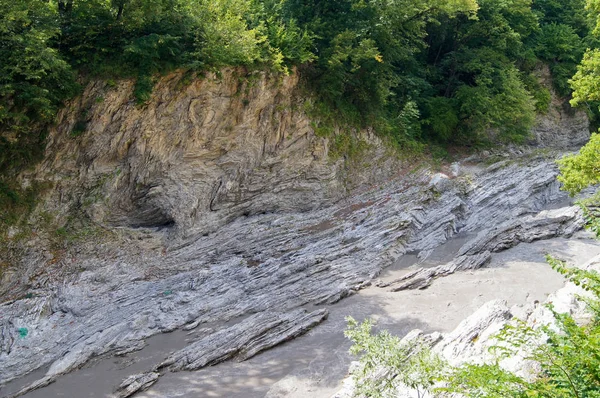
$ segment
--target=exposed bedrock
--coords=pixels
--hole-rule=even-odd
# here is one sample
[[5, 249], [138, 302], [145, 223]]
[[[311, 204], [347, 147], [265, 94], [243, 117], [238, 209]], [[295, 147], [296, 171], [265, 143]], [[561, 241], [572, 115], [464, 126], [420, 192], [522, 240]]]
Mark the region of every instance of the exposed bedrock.
[[590, 122], [584, 111], [571, 108], [569, 104], [560, 97], [556, 93], [552, 86], [551, 72], [548, 67], [544, 66], [539, 70], [539, 76], [551, 92], [551, 101], [547, 112], [542, 115], [538, 115], [535, 125], [532, 130], [532, 135], [531, 144], [539, 146], [553, 147], [561, 149], [572, 147], [581, 147], [588, 141], [590, 136], [588, 127]]
[[[327, 139], [316, 137], [296, 95], [296, 76], [289, 76], [275, 82], [259, 74], [252, 84], [227, 71], [220, 80], [212, 76], [180, 87], [181, 75], [170, 75], [159, 82], [151, 101], [141, 109], [130, 100], [131, 82], [112, 89], [100, 82], [92, 83], [81, 98], [61, 113], [56, 129], [51, 132], [46, 159], [27, 179], [51, 180], [55, 183], [39, 210], [65, 218], [75, 210], [109, 233], [59, 256], [51, 255], [39, 237], [28, 243], [21, 268], [4, 272], [0, 310], [0, 386], [38, 369], [46, 370], [45, 377], [21, 390], [21, 394], [48, 383], [99, 356], [121, 354], [141, 349], [150, 336], [180, 329], [203, 329], [197, 340], [141, 374], [133, 375], [119, 387], [120, 397], [151, 385], [162, 372], [201, 368], [230, 358], [244, 359], [301, 334], [325, 319], [328, 306], [364, 287], [403, 254], [416, 253], [422, 261], [435, 248], [460, 232], [474, 236], [461, 253], [466, 260], [450, 267], [458, 270], [463, 263], [482, 265], [487, 254], [522, 242], [569, 234], [582, 226], [577, 210], [540, 211], [566, 197], [559, 189], [554, 156], [532, 154], [486, 167], [474, 161], [456, 164], [452, 176], [433, 175], [427, 168], [412, 173], [376, 138], [367, 133], [360, 135], [369, 145], [363, 157], [355, 162], [330, 159]], [[69, 137], [74, 124], [83, 117], [88, 127], [83, 136]]]
[[[582, 225], [575, 209], [535, 212], [551, 201], [562, 199], [555, 182], [556, 169], [552, 160], [530, 159], [527, 164], [507, 164], [500, 168], [484, 169], [467, 180], [456, 179], [444, 193], [436, 192], [429, 187], [427, 173], [395, 182], [325, 209], [302, 213], [268, 214], [239, 218], [207, 236], [198, 236], [164, 252], [136, 254], [126, 244], [109, 258], [87, 253], [76, 259], [81, 272], [70, 280], [33, 290], [31, 297], [5, 303], [0, 309], [2, 322], [0, 371], [5, 382], [44, 366], [49, 366], [44, 383], [81, 366], [95, 356], [139, 349], [141, 341], [155, 334], [205, 324], [211, 324], [211, 333], [165, 362], [176, 369], [197, 368], [246, 352], [250, 353], [283, 341], [318, 323], [319, 315], [300, 310], [315, 305], [324, 308], [359, 289], [408, 250], [426, 253], [460, 231], [482, 231], [465, 245], [465, 254], [476, 256], [518, 243], [570, 233]], [[226, 346], [215, 358], [211, 357], [229, 332], [239, 337], [240, 346]], [[24, 338], [19, 336], [19, 328], [28, 328], [29, 334]]]
[[[133, 82], [123, 81], [116, 87], [109, 87], [105, 82], [97, 81], [88, 85], [83, 95], [60, 113], [57, 128], [51, 131], [47, 156], [34, 178], [54, 181], [57, 185], [51, 201], [57, 211], [77, 204], [95, 221], [106, 225], [132, 227], [176, 227], [177, 233], [189, 235], [211, 232], [239, 216], [279, 211], [307, 211], [339, 199], [345, 195], [348, 187], [392, 176], [394, 168], [389, 165], [395, 162], [375, 136], [366, 132], [361, 138], [371, 146], [370, 160], [384, 166], [356, 169], [351, 180], [343, 180], [343, 161], [331, 161], [328, 155], [328, 139], [315, 136], [311, 122], [304, 110], [311, 101], [297, 94], [298, 75], [271, 77], [259, 72], [248, 75], [240, 70], [225, 70], [218, 76], [211, 74], [189, 82], [183, 73], [175, 73], [161, 79], [155, 87], [152, 99], [141, 107], [132, 100]], [[87, 127], [84, 134], [74, 138], [70, 132], [82, 121]]]
[[[38, 225], [52, 221], [54, 230], [69, 223], [76, 229], [85, 229], [86, 222], [112, 232], [138, 229], [143, 236], [145, 227], [164, 231], [141, 251], [148, 252], [148, 246], [172, 246], [188, 238], [211, 233], [237, 218], [267, 213], [283, 213], [311, 211], [328, 206], [357, 191], [391, 179], [406, 168], [383, 142], [368, 130], [355, 134], [364, 149], [364, 155], [347, 162], [341, 157], [336, 160], [329, 156], [329, 139], [315, 135], [311, 120], [304, 111], [312, 102], [297, 91], [298, 75], [273, 77], [259, 72], [249, 74], [241, 70], [225, 70], [220, 75], [210, 74], [190, 81], [184, 73], [174, 73], [160, 79], [155, 86], [152, 98], [142, 107], [133, 100], [134, 81], [121, 81], [115, 86], [103, 81], [91, 81], [81, 96], [71, 102], [59, 113], [56, 126], [50, 129], [45, 159], [34, 170], [23, 173], [20, 180], [25, 187], [35, 181], [47, 188], [44, 200], [29, 223], [34, 234], [26, 246], [12, 252], [19, 254], [6, 263], [20, 265], [6, 268], [4, 260], [0, 280], [0, 298], [14, 298], [24, 295], [40, 274], [53, 267], [48, 278], [62, 280], [72, 263], [62, 261], [44, 240]], [[19, 230], [8, 233], [10, 237], [21, 235]], [[86, 125], [84, 133], [77, 130]]]
[[377, 284], [380, 288], [392, 286], [392, 291], [398, 291], [417, 288], [422, 289], [430, 285], [435, 278], [445, 276], [455, 272], [480, 268], [486, 264], [491, 258], [492, 253], [508, 249], [515, 246], [521, 242], [529, 243], [538, 240], [561, 236], [569, 237], [582, 227], [578, 221], [579, 207], [567, 207], [560, 209], [544, 211], [532, 216], [525, 216], [519, 219], [506, 221], [498, 226], [485, 229], [473, 239], [460, 248], [455, 259], [446, 264], [430, 268], [420, 268], [395, 281]]

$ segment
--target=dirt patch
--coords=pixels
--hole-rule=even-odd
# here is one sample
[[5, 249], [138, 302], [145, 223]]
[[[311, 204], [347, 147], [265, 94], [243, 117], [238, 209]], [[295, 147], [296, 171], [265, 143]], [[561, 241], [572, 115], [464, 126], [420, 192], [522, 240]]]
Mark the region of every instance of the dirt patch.
[[333, 216], [337, 218], [345, 218], [352, 214], [353, 213], [363, 209], [371, 206], [375, 204], [375, 202], [373, 201], [365, 201], [367, 202], [362, 202], [348, 206], [335, 212]]

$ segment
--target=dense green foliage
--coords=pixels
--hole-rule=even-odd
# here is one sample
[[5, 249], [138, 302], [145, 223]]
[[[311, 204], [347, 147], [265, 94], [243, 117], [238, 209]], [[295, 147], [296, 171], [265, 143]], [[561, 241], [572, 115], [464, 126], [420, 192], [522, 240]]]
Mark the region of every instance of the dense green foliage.
[[567, 190], [572, 195], [577, 194], [587, 187], [600, 183], [600, 134], [592, 134], [590, 141], [581, 150], [578, 154], [566, 156], [559, 160], [561, 174], [558, 179], [563, 183], [563, 189]]
[[[265, 69], [286, 74], [296, 65], [317, 99], [315, 118], [356, 127], [370, 125], [402, 144], [429, 141], [470, 145], [494, 139], [523, 140], [533, 122], [535, 113], [548, 108], [549, 95], [535, 74], [545, 62], [552, 71], [554, 85], [561, 95], [569, 95], [568, 79], [573, 75], [586, 47], [595, 48], [595, 36], [590, 35], [590, 19], [581, 0], [188, 0], [0, 0], [0, 176], [38, 158], [44, 141], [44, 127], [51, 122], [61, 102], [77, 93], [77, 79], [96, 74], [108, 78], [132, 77], [137, 79], [135, 95], [141, 105], [150, 98], [155, 75], [177, 68], [205, 70], [230, 66]], [[594, 1], [588, 11], [595, 12]]]
[[58, 35], [59, 29], [53, 14], [46, 4], [39, 2], [17, 2], [1, 0], [0, 5], [0, 72], [0, 131], [8, 133], [0, 135], [0, 172], [6, 164], [19, 166], [36, 157], [42, 147], [43, 134], [39, 133], [41, 126], [35, 122], [48, 122], [52, 120], [60, 102], [74, 93], [75, 81], [69, 65], [50, 44], [51, 40]]

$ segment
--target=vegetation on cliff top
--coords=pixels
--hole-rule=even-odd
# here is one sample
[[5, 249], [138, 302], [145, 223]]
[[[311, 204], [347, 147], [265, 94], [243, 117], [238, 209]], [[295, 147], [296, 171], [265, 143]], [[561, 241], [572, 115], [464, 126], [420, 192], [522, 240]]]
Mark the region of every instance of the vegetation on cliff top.
[[215, 69], [227, 66], [267, 69], [287, 74], [292, 66], [299, 66], [303, 76], [328, 111], [358, 125], [374, 125], [401, 143], [416, 140], [471, 144], [486, 139], [490, 129], [509, 139], [524, 138], [537, 112], [548, 108], [549, 95], [534, 75], [541, 62], [549, 64], [557, 92], [567, 97], [571, 92], [567, 81], [574, 73], [586, 47], [595, 46], [583, 0], [309, 0], [49, 0], [0, 0], [0, 173], [34, 159], [43, 142], [43, 123], [51, 121], [61, 102], [77, 93], [77, 74], [137, 78], [137, 99], [143, 103], [151, 92], [153, 75], [176, 68]]
[[[142, 104], [149, 99], [156, 75], [179, 67], [203, 72], [231, 66], [287, 73], [295, 66], [314, 95], [322, 117], [356, 127], [371, 125], [405, 147], [420, 143], [472, 145], [489, 140], [492, 131], [495, 139], [520, 140], [526, 136], [536, 113], [546, 111], [551, 96], [535, 74], [544, 63], [550, 66], [556, 91], [563, 96], [570, 96], [569, 81], [587, 48], [596, 48], [595, 20], [588, 15], [596, 11], [593, 0], [587, 10], [583, 0], [183, 0], [0, 0], [0, 180], [42, 157], [46, 130], [62, 103], [78, 93], [80, 78], [97, 75], [109, 79], [125, 77], [137, 79], [136, 98]], [[597, 50], [590, 50], [579, 73], [595, 68], [590, 60]], [[13, 191], [0, 187], [0, 196], [9, 201], [17, 200]]]

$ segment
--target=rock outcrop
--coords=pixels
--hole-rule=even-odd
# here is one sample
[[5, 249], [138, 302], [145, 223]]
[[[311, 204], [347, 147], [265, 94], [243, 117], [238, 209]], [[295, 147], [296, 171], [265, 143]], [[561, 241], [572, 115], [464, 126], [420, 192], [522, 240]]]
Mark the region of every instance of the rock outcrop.
[[580, 211], [578, 207], [569, 207], [555, 210], [543, 211], [533, 216], [526, 216], [520, 219], [506, 221], [498, 226], [484, 230], [475, 238], [460, 248], [455, 259], [449, 263], [431, 268], [420, 268], [395, 281], [378, 284], [382, 288], [392, 286], [392, 291], [399, 291], [409, 289], [423, 289], [430, 285], [435, 278], [442, 277], [458, 271], [472, 270], [483, 267], [491, 258], [492, 253], [508, 249], [522, 242], [528, 242], [560, 236], [568, 237], [581, 228], [581, 224], [573, 221], [577, 219], [577, 215]]
[[[51, 201], [58, 209], [79, 204], [92, 220], [105, 225], [127, 227], [169, 227], [184, 235], [208, 233], [240, 216], [276, 212], [313, 210], [343, 197], [347, 193], [343, 178], [343, 162], [332, 161], [328, 156], [328, 139], [316, 136], [304, 109], [310, 101], [297, 94], [298, 75], [271, 77], [264, 73], [246, 74], [239, 70], [226, 70], [219, 75], [207, 74], [204, 78], [187, 81], [185, 75], [178, 73], [167, 76], [157, 83], [151, 100], [141, 107], [132, 101], [133, 81], [122, 81], [114, 88], [101, 81], [91, 83], [80, 98], [60, 113], [56, 129], [51, 132], [47, 150], [48, 155], [35, 177], [56, 182]], [[391, 176], [391, 167], [370, 168], [355, 171], [350, 182], [355, 185]], [[372, 142], [370, 161], [390, 162], [392, 158], [383, 156], [385, 149], [375, 137], [365, 134], [361, 139]], [[87, 127], [81, 135], [73, 137], [73, 129], [82, 121]]]
[[547, 66], [543, 66], [539, 72], [539, 76], [551, 93], [551, 100], [548, 109], [546, 113], [538, 116], [535, 125], [532, 130], [532, 138], [530, 143], [537, 146], [564, 149], [581, 147], [589, 140], [590, 136], [589, 129], [589, 120], [584, 110], [571, 108], [565, 98], [560, 98], [552, 87], [552, 79], [550, 70]]
[[[324, 320], [328, 306], [361, 289], [405, 253], [417, 253], [422, 261], [436, 247], [458, 233], [480, 233], [465, 248], [464, 255], [481, 265], [487, 253], [527, 241], [569, 234], [582, 226], [578, 211], [539, 212], [564, 197], [556, 180], [555, 155], [530, 153], [514, 161], [508, 160], [488, 167], [468, 161], [456, 165], [458, 178], [434, 178], [427, 168], [409, 174], [405, 164], [389, 154], [380, 140], [365, 133], [360, 138], [369, 144], [362, 160], [330, 160], [327, 140], [316, 136], [295, 94], [296, 76], [273, 81], [263, 75], [241, 80], [232, 72], [225, 72], [220, 80], [214, 76], [184, 84], [182, 75], [170, 75], [159, 82], [151, 101], [141, 109], [130, 100], [131, 82], [124, 82], [114, 89], [101, 82], [90, 83], [83, 96], [61, 112], [56, 129], [51, 132], [47, 158], [28, 178], [55, 182], [36, 216], [50, 215], [61, 223], [79, 215], [101, 231], [68, 250], [51, 250], [35, 233], [26, 244], [20, 268], [5, 271], [0, 304], [0, 385], [43, 368], [46, 376], [19, 391], [18, 395], [48, 383], [97, 357], [139, 350], [150, 336], [210, 324], [210, 329], [201, 339], [124, 382], [117, 393], [124, 396], [154, 383], [161, 372], [202, 367], [233, 357], [243, 359], [300, 334]], [[82, 121], [88, 124], [83, 135], [73, 136], [73, 126]]]
[[[102, 81], [91, 81], [81, 96], [71, 102], [59, 114], [56, 126], [50, 130], [45, 159], [35, 169], [20, 176], [23, 186], [37, 183], [46, 187], [44, 199], [29, 224], [32, 231], [25, 248], [19, 247], [14, 251], [20, 254], [6, 261], [0, 274], [0, 298], [14, 298], [26, 294], [25, 289], [45, 267], [60, 260], [43, 235], [40, 225], [49, 224], [50, 232], [72, 228], [82, 231], [100, 228], [102, 234], [123, 230], [160, 229], [164, 232], [155, 244], [164, 246], [179, 245], [183, 239], [209, 234], [237, 218], [261, 214], [311, 211], [333, 204], [356, 190], [389, 180], [407, 168], [382, 141], [368, 131], [357, 133], [356, 139], [365, 150], [353, 160], [333, 160], [329, 155], [329, 139], [315, 135], [312, 122], [304, 110], [311, 102], [298, 93], [298, 76], [269, 76], [265, 73], [247, 73], [240, 70], [225, 70], [220, 75], [212, 74], [191, 80], [184, 73], [174, 73], [159, 80], [149, 101], [140, 107], [133, 99], [134, 81], [121, 81], [115, 85]], [[23, 235], [21, 230], [9, 231], [8, 239]]]
[[[575, 229], [582, 224], [577, 212], [542, 212], [532, 218], [530, 213], [543, 206], [544, 201], [561, 198], [554, 181], [556, 171], [552, 160], [532, 159], [529, 166], [514, 164], [482, 172], [482, 177], [474, 176], [467, 194], [460, 183], [440, 195], [429, 190], [427, 173], [411, 177], [410, 181], [399, 181], [356, 197], [350, 202], [307, 213], [269, 214], [240, 218], [207, 236], [197, 236], [164, 253], [160, 247], [144, 254], [135, 240], [125, 240], [107, 256], [97, 247], [76, 259], [80, 273], [71, 279], [33, 289], [31, 297], [6, 303], [0, 307], [2, 322], [0, 365], [5, 380], [11, 380], [47, 364], [46, 382], [81, 366], [95, 356], [139, 348], [139, 342], [157, 333], [205, 323], [220, 324], [194, 352], [194, 358], [201, 358], [213, 351], [223, 333], [243, 333], [248, 344], [235, 348], [240, 351], [252, 351], [253, 341], [259, 341], [273, 322], [302, 322], [304, 312], [298, 310], [312, 305], [323, 308], [358, 290], [403, 253], [420, 249], [425, 253], [463, 229], [506, 231], [489, 225], [486, 217], [476, 218], [471, 216], [489, 206], [488, 213], [496, 213], [496, 223], [520, 219], [527, 225], [527, 239], [545, 238]], [[282, 326], [273, 341], [283, 341], [296, 335], [298, 328]], [[250, 314], [270, 314], [274, 311], [279, 315], [253, 316], [242, 321], [242, 329], [222, 324]], [[512, 181], [507, 190], [499, 191], [496, 181]], [[483, 232], [472, 242], [494, 242]], [[18, 329], [24, 327], [30, 331], [26, 338], [18, 337]], [[510, 201], [523, 196], [523, 200], [517, 207]], [[505, 235], [515, 240], [518, 233]]]

